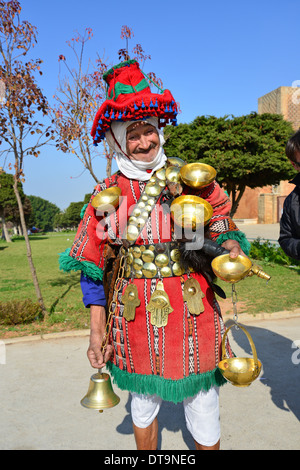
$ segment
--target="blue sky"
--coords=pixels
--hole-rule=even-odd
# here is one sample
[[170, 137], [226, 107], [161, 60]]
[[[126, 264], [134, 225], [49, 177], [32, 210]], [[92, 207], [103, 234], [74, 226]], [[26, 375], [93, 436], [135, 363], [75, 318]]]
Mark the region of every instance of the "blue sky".
[[[129, 45], [141, 44], [147, 54], [151, 54], [151, 60], [146, 63], [145, 72], [154, 71], [163, 81], [164, 87], [170, 89], [181, 109], [178, 122], [189, 122], [199, 115], [211, 115], [220, 116], [231, 114], [236, 116], [257, 111], [257, 98], [280, 86], [292, 86], [293, 82], [300, 79], [299, 52], [300, 30], [299, 26], [300, 0], [260, 0], [245, 1], [162, 0], [158, 2], [131, 1], [75, 0], [52, 0], [48, 3], [37, 0], [21, 0], [22, 11], [21, 18], [30, 22], [38, 28], [38, 43], [34, 49], [34, 55], [44, 61], [42, 68], [43, 74], [39, 82], [50, 102], [57, 88], [59, 68], [58, 57], [62, 53], [68, 58], [71, 54], [65, 42], [73, 37], [76, 30], [82, 34], [87, 27], [92, 28], [94, 36], [87, 44], [85, 55], [93, 60], [98, 52], [118, 64], [117, 51], [126, 45], [119, 36], [123, 24], [133, 28], [134, 36]], [[28, 157], [25, 166], [26, 181], [24, 185], [25, 194], [43, 197], [64, 210], [71, 202], [82, 200], [85, 194], [92, 191], [95, 183], [74, 156], [58, 152], [52, 147], [44, 147], [39, 158]], [[105, 177], [105, 161], [100, 157], [94, 166], [99, 178]]]

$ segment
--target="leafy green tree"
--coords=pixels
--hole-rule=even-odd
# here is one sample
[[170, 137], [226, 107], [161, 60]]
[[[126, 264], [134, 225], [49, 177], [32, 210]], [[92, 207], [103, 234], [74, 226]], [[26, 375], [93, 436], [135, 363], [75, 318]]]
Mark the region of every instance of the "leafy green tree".
[[81, 219], [80, 214], [83, 204], [82, 202], [72, 202], [68, 207], [65, 212], [64, 217], [64, 223], [69, 227], [77, 227]]
[[189, 124], [181, 124], [177, 127], [170, 126], [165, 129], [167, 140], [165, 147], [167, 155], [179, 157], [188, 162], [195, 162], [200, 161], [211, 165], [216, 169], [218, 181], [231, 196], [232, 204], [231, 216], [235, 213], [246, 187], [252, 188], [278, 184], [280, 181], [290, 179], [295, 173], [285, 155], [285, 144], [294, 131], [290, 122], [285, 121], [281, 115], [275, 114], [262, 114], [252, 113], [241, 117], [227, 116], [219, 118], [212, 116], [199, 116]]
[[54, 224], [54, 219], [55, 215], [59, 213], [60, 209], [54, 204], [40, 197], [30, 195], [28, 197], [31, 203], [33, 211], [33, 216], [31, 220], [33, 225], [43, 231], [52, 231]]
[[82, 217], [82, 213], [84, 212], [85, 207], [90, 200], [92, 194], [88, 193], [85, 196], [83, 201], [70, 203], [67, 209], [63, 212], [57, 213], [54, 218], [54, 228], [60, 228], [58, 229], [66, 228], [77, 227]]

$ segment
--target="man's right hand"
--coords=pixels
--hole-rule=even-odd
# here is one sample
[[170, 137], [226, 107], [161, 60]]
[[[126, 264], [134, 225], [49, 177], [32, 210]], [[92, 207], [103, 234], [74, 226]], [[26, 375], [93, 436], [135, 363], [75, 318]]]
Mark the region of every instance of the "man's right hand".
[[92, 333], [91, 331], [90, 338], [90, 342], [89, 347], [87, 353], [88, 358], [92, 367], [99, 369], [103, 368], [110, 357], [112, 355], [113, 349], [112, 345], [107, 345], [103, 355], [101, 346], [103, 341], [103, 335], [98, 333]]

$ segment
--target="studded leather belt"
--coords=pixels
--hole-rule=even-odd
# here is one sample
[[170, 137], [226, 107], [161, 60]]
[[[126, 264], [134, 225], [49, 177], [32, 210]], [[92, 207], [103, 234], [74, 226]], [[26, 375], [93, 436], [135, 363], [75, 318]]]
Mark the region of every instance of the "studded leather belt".
[[164, 242], [166, 243], [161, 243], [145, 245], [134, 245], [129, 248], [126, 257], [125, 278], [146, 278], [150, 279], [155, 278], [163, 278], [167, 277], [180, 276], [186, 272], [179, 264], [179, 258], [180, 254], [176, 243], [172, 242]]

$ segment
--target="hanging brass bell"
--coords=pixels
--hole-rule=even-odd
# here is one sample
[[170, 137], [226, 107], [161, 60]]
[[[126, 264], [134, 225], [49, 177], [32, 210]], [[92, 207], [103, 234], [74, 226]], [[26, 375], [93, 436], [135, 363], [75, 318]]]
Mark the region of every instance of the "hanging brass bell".
[[226, 358], [225, 344], [227, 335], [233, 325], [228, 328], [225, 333], [222, 340], [222, 358], [218, 365], [218, 369], [226, 380], [236, 387], [247, 387], [256, 379], [257, 379], [261, 371], [262, 365], [258, 359], [256, 349], [253, 341], [249, 333], [245, 328], [238, 324], [238, 327], [246, 334], [252, 349], [253, 358], [243, 357]]
[[99, 369], [98, 373], [91, 375], [88, 391], [84, 398], [80, 402], [83, 407], [96, 410], [103, 413], [103, 409], [108, 408], [114, 407], [120, 402], [120, 398], [114, 393], [111, 382], [110, 376]]

